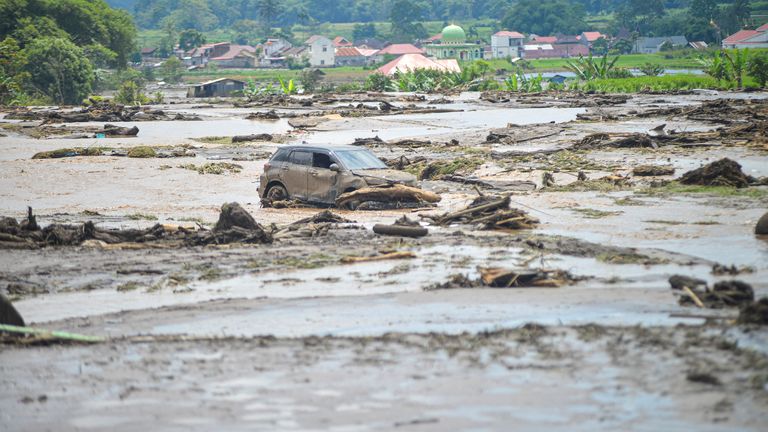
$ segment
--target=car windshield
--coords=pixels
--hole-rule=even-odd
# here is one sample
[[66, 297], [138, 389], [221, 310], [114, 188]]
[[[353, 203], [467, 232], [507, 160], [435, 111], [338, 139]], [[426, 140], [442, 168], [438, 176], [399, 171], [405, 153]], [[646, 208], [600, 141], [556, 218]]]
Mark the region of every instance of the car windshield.
[[351, 170], [374, 169], [388, 168], [385, 164], [373, 154], [366, 150], [350, 150], [348, 151], [336, 151], [335, 154], [341, 161], [347, 169]]

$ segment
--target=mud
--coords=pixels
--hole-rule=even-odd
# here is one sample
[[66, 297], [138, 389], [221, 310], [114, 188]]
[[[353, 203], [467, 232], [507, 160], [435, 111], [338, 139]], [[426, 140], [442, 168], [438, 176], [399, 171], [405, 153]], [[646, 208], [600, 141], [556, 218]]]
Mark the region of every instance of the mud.
[[[763, 430], [765, 422], [768, 331], [764, 324], [768, 274], [768, 241], [754, 230], [768, 205], [765, 127], [765, 93], [693, 92], [686, 94], [639, 95], [468, 93], [446, 95], [361, 94], [269, 98], [244, 104], [179, 101], [134, 112], [133, 107], [104, 113], [127, 118], [50, 125], [55, 113], [72, 113], [72, 121], [103, 115], [98, 110], [38, 108], [0, 118], [0, 214], [14, 236], [73, 227], [77, 238], [87, 220], [102, 235], [130, 232], [162, 237], [160, 241], [77, 242], [34, 249], [0, 249], [0, 288], [29, 325], [108, 338], [90, 346], [0, 346], [0, 427], [4, 430], [177, 429], [331, 429], [384, 430], [506, 429], [512, 422], [524, 430], [595, 430], [646, 429]], [[431, 207], [358, 211], [304, 207], [262, 208], [256, 191], [263, 163], [281, 144], [356, 142], [393, 165], [421, 176], [423, 191], [442, 197]], [[678, 176], [724, 158], [734, 161], [748, 183], [683, 184]], [[141, 120], [137, 137], [80, 138], [82, 152], [59, 158], [32, 159], [35, 154], [73, 148], [69, 134], [93, 133], [107, 121], [129, 129]], [[704, 281], [691, 287], [707, 298], [705, 285], [721, 307], [704, 309], [680, 303], [668, 281], [673, 274]], [[424, 237], [375, 234], [377, 224], [429, 231]], [[161, 157], [176, 148], [193, 153], [174, 165]], [[498, 195], [505, 204], [486, 213], [460, 213], [493, 202]], [[134, 148], [156, 157], [121, 157]], [[232, 136], [260, 137], [257, 141], [233, 142]], [[256, 243], [243, 243], [251, 231], [260, 233]], [[188, 238], [210, 237], [206, 244], [184, 241]], [[202, 121], [174, 123], [176, 115]], [[418, 224], [392, 224], [403, 217]], [[241, 203], [222, 211], [221, 204]]]

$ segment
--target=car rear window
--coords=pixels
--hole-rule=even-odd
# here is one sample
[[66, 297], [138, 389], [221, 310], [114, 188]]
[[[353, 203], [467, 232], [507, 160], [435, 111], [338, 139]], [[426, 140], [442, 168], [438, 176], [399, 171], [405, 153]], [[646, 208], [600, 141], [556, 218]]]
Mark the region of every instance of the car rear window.
[[307, 151], [293, 151], [290, 156], [290, 162], [294, 164], [300, 165], [311, 166], [312, 164], [312, 153]]

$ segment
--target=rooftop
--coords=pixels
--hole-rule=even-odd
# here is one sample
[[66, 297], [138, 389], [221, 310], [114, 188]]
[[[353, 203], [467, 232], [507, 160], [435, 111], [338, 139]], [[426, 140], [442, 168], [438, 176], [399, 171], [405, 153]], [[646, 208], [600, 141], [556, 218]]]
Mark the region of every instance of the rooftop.
[[425, 51], [411, 44], [392, 44], [386, 47], [379, 51], [379, 54], [390, 54], [394, 55], [413, 54], [423, 54]]
[[508, 31], [504, 30], [498, 32], [493, 35], [496, 36], [505, 37], [516, 38], [524, 38], [524, 35], [518, 32], [514, 31]]

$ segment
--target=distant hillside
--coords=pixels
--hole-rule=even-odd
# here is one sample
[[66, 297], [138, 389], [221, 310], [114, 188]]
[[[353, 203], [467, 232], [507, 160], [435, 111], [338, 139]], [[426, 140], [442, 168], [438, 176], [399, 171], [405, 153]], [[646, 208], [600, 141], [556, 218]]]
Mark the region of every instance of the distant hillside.
[[130, 12], [133, 12], [135, 8], [135, 4], [136, 4], [138, 0], [105, 0], [109, 5], [114, 8], [119, 8], [127, 10]]

